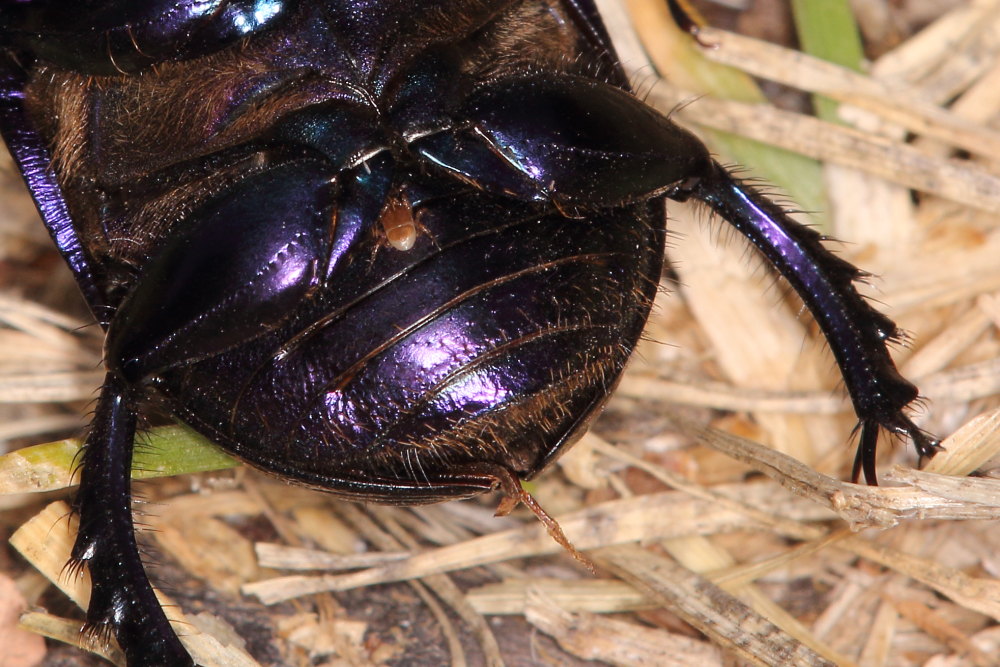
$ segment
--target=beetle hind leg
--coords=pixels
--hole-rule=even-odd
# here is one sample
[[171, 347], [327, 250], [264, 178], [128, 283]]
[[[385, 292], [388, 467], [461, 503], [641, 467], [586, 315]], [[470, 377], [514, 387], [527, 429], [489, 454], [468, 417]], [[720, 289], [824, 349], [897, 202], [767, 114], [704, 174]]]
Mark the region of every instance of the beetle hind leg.
[[81, 524], [67, 567], [71, 572], [87, 565], [93, 581], [85, 631], [100, 637], [112, 632], [126, 655], [129, 666], [178, 665], [194, 665], [193, 661], [170, 626], [145, 573], [135, 537], [131, 503], [130, 477], [133, 442], [136, 426], [135, 402], [127, 386], [110, 373], [101, 394], [83, 455], [80, 487], [76, 502]]

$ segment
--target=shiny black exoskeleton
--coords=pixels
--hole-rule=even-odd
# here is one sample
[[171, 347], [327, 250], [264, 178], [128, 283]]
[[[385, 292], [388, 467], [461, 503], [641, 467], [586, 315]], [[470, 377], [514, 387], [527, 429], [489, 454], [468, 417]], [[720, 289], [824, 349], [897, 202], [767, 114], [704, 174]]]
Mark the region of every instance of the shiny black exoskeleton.
[[918, 391], [898, 374], [885, 347], [898, 329], [859, 297], [852, 284], [860, 272], [823, 249], [820, 237], [715, 163], [699, 140], [634, 98], [592, 0], [6, 0], [0, 8], [0, 127], [54, 239], [106, 333], [107, 377], [86, 446], [77, 505], [82, 525], [72, 555], [94, 578], [87, 623], [113, 631], [132, 665], [179, 665], [192, 663], [155, 600], [137, 552], [130, 508], [129, 469], [138, 412], [152, 402], [254, 466], [349, 498], [403, 504], [466, 497], [498, 487], [516, 495], [519, 481], [537, 474], [577, 437], [613, 389], [646, 321], [661, 269], [666, 199], [703, 201], [746, 236], [801, 295], [830, 342], [862, 425], [856, 470], [874, 482], [874, 453], [879, 427], [911, 436], [924, 456], [937, 448], [902, 412]]

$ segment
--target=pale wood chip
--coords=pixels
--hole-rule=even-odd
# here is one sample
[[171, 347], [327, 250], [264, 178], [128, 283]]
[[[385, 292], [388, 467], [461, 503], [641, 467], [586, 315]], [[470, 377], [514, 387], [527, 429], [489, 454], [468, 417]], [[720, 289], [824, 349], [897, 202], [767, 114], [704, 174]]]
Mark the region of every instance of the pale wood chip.
[[[1000, 358], [992, 358], [983, 361], [947, 369], [920, 379], [919, 384], [922, 394], [938, 405], [957, 404], [966, 404], [971, 401], [1000, 394]], [[942, 462], [950, 458], [938, 455], [935, 459], [942, 458]]]
[[40, 612], [30, 611], [23, 614], [20, 619], [20, 627], [37, 634], [91, 652], [120, 667], [125, 667], [125, 656], [116, 644], [99, 641], [84, 632], [80, 621], [63, 618]]
[[161, 517], [153, 534], [158, 546], [173, 557], [189, 572], [210, 583], [215, 589], [237, 595], [241, 585], [259, 577], [259, 570], [252, 543], [226, 523], [213, 517], [193, 517], [179, 513], [170, 513]]
[[616, 394], [628, 397], [737, 412], [771, 412], [818, 415], [830, 415], [850, 412], [851, 408], [848, 398], [831, 390], [809, 391], [750, 389], [737, 384], [703, 381], [679, 381], [647, 375], [632, 373], [623, 377]]
[[869, 526], [890, 527], [907, 518], [972, 519], [1000, 518], [1000, 513], [993, 507], [954, 501], [910, 487], [871, 487], [843, 482], [821, 474], [797, 460], [752, 441], [713, 429], [674, 414], [671, 419], [679, 429], [698, 439], [698, 441], [741, 461], [770, 476], [788, 490], [828, 506], [856, 529]]
[[883, 601], [879, 606], [868, 632], [864, 647], [859, 658], [859, 663], [863, 665], [883, 665], [887, 663], [891, 654], [893, 641], [896, 631], [899, 616], [895, 608], [891, 603]]
[[1000, 455], [1000, 408], [974, 417], [942, 442], [945, 451], [940, 453], [924, 466], [924, 472], [946, 475], [967, 475], [978, 469], [986, 462]]
[[912, 83], [925, 79], [955, 47], [956, 43], [975, 33], [991, 16], [997, 6], [996, 0], [979, 0], [956, 7], [939, 17], [929, 25], [877, 60], [871, 68], [874, 75], [886, 79], [901, 79]]
[[895, 607], [901, 616], [912, 622], [928, 634], [950, 647], [953, 651], [967, 655], [977, 667], [988, 667], [995, 664], [994, 660], [995, 656], [988, 656], [977, 649], [961, 629], [956, 627], [926, 605], [914, 600], [899, 600], [894, 602]]
[[909, 469], [896, 466], [884, 477], [891, 481], [904, 482], [929, 493], [960, 502], [996, 507], [1000, 507], [1000, 479], [979, 478], [944, 475]]
[[920, 378], [943, 369], [953, 360], [963, 352], [991, 326], [991, 320], [981, 308], [972, 308], [951, 322], [935, 337], [927, 341], [902, 365], [901, 372], [908, 377]]

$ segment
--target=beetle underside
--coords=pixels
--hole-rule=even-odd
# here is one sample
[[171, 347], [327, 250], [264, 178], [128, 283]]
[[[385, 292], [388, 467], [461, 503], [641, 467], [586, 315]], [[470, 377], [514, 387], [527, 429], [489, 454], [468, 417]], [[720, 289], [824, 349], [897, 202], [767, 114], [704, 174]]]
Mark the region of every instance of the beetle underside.
[[87, 623], [113, 631], [132, 665], [192, 664], [153, 595], [134, 541], [129, 473], [137, 415], [150, 400], [260, 469], [354, 499], [406, 504], [465, 497], [498, 487], [510, 498], [529, 500], [518, 486], [554, 460], [583, 430], [614, 388], [648, 316], [662, 265], [666, 199], [702, 201], [746, 236], [803, 299], [828, 339], [861, 422], [861, 444], [854, 473], [874, 482], [874, 452], [880, 428], [910, 436], [924, 457], [938, 448], [903, 412], [918, 393], [896, 370], [885, 346], [899, 332], [852, 287], [860, 272], [822, 247], [821, 238], [715, 162], [700, 141], [634, 97], [590, 0], [230, 2], [209, 11], [200, 3], [93, 0], [70, 22], [65, 2], [39, 0], [0, 10], [0, 126], [50, 230], [107, 335], [107, 377], [87, 442], [77, 505], [82, 526], [72, 555], [94, 578]]

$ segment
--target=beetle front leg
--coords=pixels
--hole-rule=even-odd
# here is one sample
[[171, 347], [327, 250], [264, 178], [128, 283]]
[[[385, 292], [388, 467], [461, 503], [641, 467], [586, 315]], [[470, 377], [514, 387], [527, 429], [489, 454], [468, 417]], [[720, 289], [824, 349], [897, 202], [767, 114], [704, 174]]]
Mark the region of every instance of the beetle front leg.
[[135, 400], [128, 388], [110, 373], [104, 385], [84, 451], [80, 487], [76, 502], [80, 518], [80, 527], [72, 552], [70, 568], [88, 565], [92, 580], [91, 598], [87, 611], [87, 630], [99, 633], [111, 629], [131, 666], [194, 665], [193, 661], [170, 626], [145, 573], [135, 538], [131, 504], [130, 474], [136, 419]]

